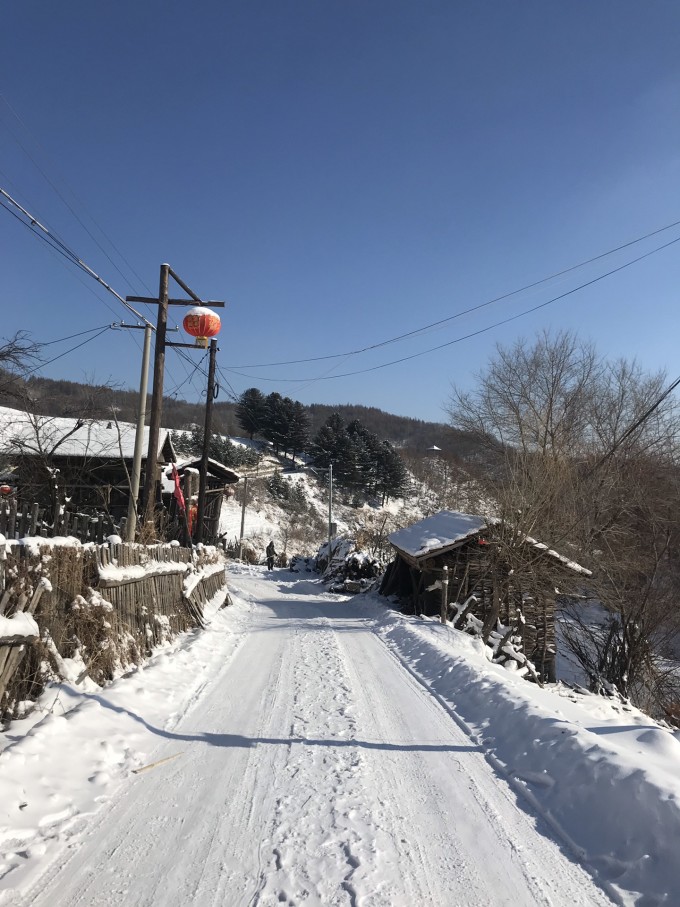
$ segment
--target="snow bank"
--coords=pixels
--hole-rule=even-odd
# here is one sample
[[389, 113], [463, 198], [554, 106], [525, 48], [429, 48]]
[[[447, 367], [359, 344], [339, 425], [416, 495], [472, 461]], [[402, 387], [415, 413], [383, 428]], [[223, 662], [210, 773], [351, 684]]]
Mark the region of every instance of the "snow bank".
[[570, 848], [624, 904], [680, 903], [680, 875], [677, 868], [677, 842], [680, 838], [680, 742], [677, 735], [659, 725], [634, 708], [587, 695], [578, 695], [561, 686], [540, 690], [488, 662], [481, 642], [431, 620], [389, 615], [382, 619], [379, 632], [397, 657], [438, 697], [455, 719], [484, 750], [489, 760], [548, 822]]
[[156, 760], [158, 750], [180, 718], [192, 707], [205, 685], [215, 681], [245, 637], [244, 617], [250, 608], [238, 602], [227, 610], [217, 610], [224, 599], [219, 595], [206, 609], [212, 616], [214, 632], [189, 632], [177, 638], [149, 661], [102, 689], [86, 676], [82, 659], [63, 659], [70, 682], [53, 684], [44, 692], [34, 712], [27, 719], [14, 721], [6, 733], [0, 732], [0, 903], [13, 903], [13, 897], [27, 891], [32, 883], [83, 830], [86, 817], [96, 812], [122, 786], [130, 783], [134, 771]]
[[123, 583], [141, 579], [153, 575], [180, 573], [184, 573], [191, 568], [191, 564], [186, 562], [164, 562], [151, 560], [143, 565], [118, 566], [113, 564], [99, 567], [99, 578], [104, 584], [111, 583]]

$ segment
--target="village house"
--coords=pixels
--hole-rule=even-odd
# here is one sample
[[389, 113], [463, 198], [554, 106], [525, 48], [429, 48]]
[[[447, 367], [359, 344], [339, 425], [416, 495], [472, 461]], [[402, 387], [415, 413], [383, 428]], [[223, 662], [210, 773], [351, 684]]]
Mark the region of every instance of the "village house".
[[[178, 477], [185, 505], [184, 515], [174, 494], [175, 488], [172, 465], [163, 469], [163, 502], [169, 512], [169, 536], [180, 540], [195, 534], [195, 525], [197, 517], [197, 500], [201, 457], [181, 461], [174, 464]], [[215, 459], [209, 458], [207, 463], [206, 486], [206, 498], [202, 537], [204, 542], [213, 544], [219, 542], [219, 526], [222, 502], [235, 494], [235, 486], [240, 480], [240, 474]]]
[[[36, 415], [0, 406], [0, 468], [6, 493], [16, 499], [19, 511], [38, 505], [41, 521], [53, 524], [61, 519], [64, 513], [105, 514], [114, 524], [127, 515], [129, 496], [129, 483], [134, 453], [136, 426], [132, 423]], [[177, 459], [169, 432], [161, 429], [156, 464], [161, 467]], [[142, 452], [142, 471], [147, 457], [149, 428], [144, 428]]]

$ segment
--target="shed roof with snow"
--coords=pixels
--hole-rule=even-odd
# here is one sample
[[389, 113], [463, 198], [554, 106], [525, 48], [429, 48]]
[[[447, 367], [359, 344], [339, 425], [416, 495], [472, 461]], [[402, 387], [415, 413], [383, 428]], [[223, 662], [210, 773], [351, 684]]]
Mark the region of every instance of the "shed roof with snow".
[[[238, 483], [241, 478], [239, 473], [215, 459], [209, 457], [208, 462], [208, 475], [220, 480], [223, 485], [230, 485]], [[199, 470], [201, 463], [201, 457], [180, 460], [175, 465], [180, 476], [188, 469]], [[171, 467], [168, 467], [163, 470], [163, 491], [170, 494], [174, 488]]]
[[487, 526], [487, 521], [485, 517], [445, 510], [424, 519], [410, 526], [396, 531], [388, 536], [389, 540], [393, 547], [414, 559], [435, 556], [455, 547], [469, 537], [475, 535]]
[[[435, 558], [460, 546], [468, 540], [489, 530], [497, 521], [492, 518], [453, 511], [444, 510], [389, 535], [388, 539], [393, 547], [409, 561], [419, 567], [425, 559]], [[521, 541], [549, 555], [574, 572], [589, 576], [592, 572], [533, 538], [525, 535]]]

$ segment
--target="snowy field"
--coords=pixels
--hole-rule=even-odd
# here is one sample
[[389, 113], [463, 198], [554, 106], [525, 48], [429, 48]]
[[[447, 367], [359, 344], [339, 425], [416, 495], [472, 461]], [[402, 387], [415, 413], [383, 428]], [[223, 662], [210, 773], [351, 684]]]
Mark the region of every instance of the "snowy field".
[[43, 696], [44, 716], [11, 725], [0, 760], [0, 905], [95, 905], [342, 905], [376, 907], [447, 905], [655, 905], [680, 903], [680, 877], [675, 864], [676, 841], [680, 839], [680, 745], [675, 736], [636, 711], [559, 687], [543, 691], [487, 661], [478, 642], [434, 621], [402, 617], [368, 595], [350, 600], [327, 593], [317, 579], [254, 567], [233, 567], [229, 578], [234, 606], [214, 613], [208, 631], [187, 634], [140, 669], [103, 690], [66, 685]]

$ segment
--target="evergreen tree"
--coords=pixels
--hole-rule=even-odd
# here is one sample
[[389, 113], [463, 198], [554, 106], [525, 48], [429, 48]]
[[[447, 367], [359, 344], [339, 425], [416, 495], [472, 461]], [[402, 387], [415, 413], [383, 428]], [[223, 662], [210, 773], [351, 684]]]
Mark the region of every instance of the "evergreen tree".
[[273, 392], [266, 397], [266, 407], [265, 424], [263, 430], [264, 437], [273, 444], [275, 451], [277, 455], [285, 443], [287, 432], [288, 420], [287, 407], [282, 396], [278, 392]]
[[377, 491], [382, 494], [383, 504], [391, 497], [400, 497], [406, 490], [408, 478], [407, 470], [400, 456], [388, 441], [384, 441], [381, 445], [380, 458], [378, 464], [378, 470]]
[[236, 408], [236, 417], [239, 425], [252, 441], [255, 433], [262, 433], [266, 418], [266, 399], [260, 390], [256, 388], [249, 388], [240, 395]]
[[335, 463], [338, 459], [339, 447], [342, 438], [345, 434], [344, 422], [338, 414], [334, 413], [329, 417], [324, 425], [320, 428], [311, 445], [310, 450], [315, 465], [321, 468], [328, 468], [331, 462]]
[[309, 419], [305, 407], [300, 403], [296, 401], [293, 405], [289, 430], [288, 442], [289, 448], [292, 452], [292, 457], [294, 462], [297, 453], [300, 453], [307, 449], [309, 442]]

